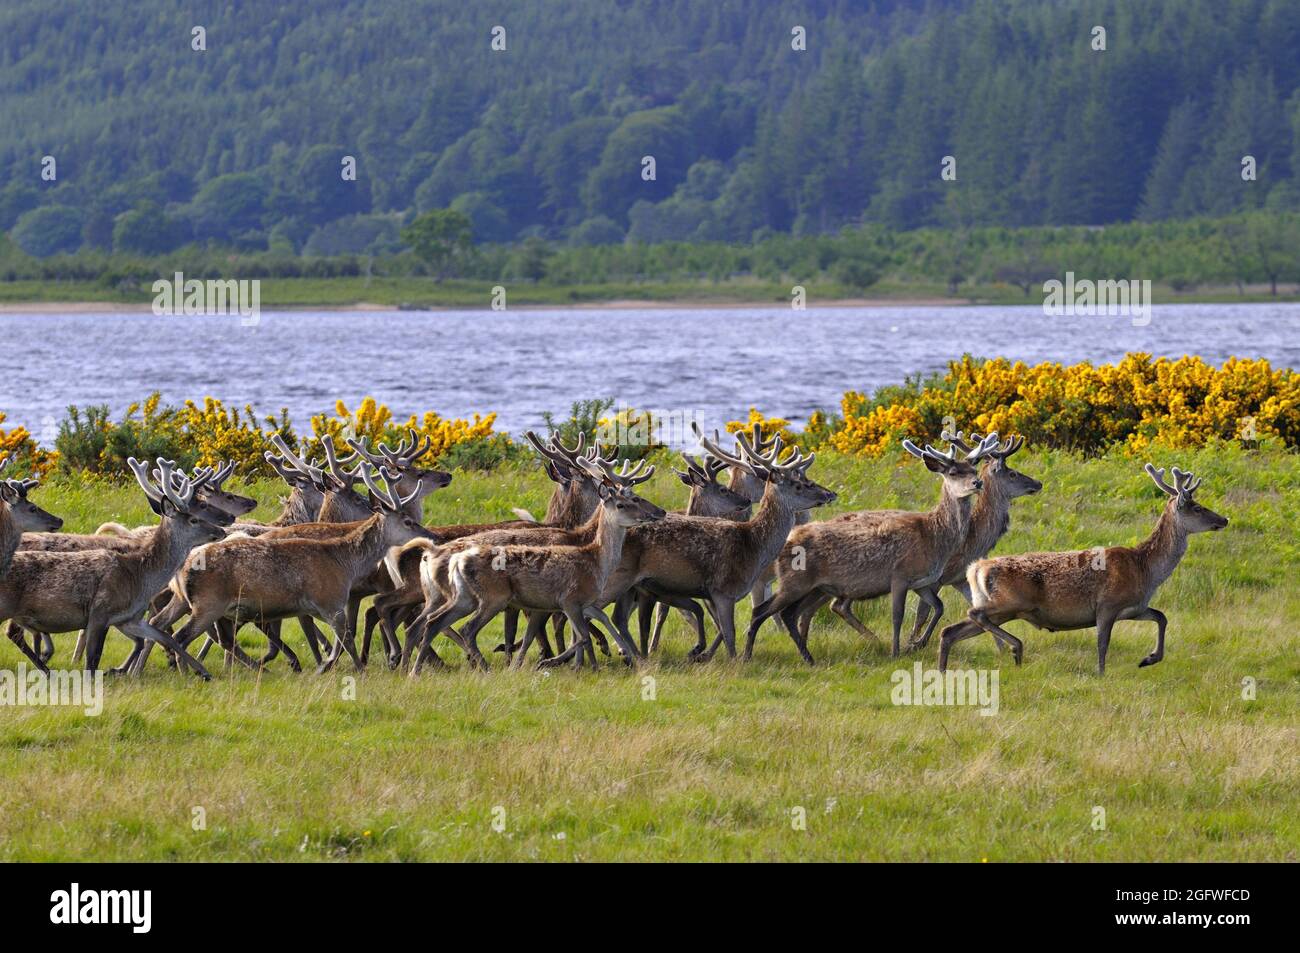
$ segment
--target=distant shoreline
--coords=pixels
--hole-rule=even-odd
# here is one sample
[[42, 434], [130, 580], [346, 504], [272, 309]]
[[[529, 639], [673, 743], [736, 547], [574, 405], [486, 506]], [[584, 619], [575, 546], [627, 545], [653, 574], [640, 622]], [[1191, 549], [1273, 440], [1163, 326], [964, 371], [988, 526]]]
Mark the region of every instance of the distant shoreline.
[[[715, 311], [730, 310], [769, 310], [789, 307], [789, 302], [755, 300], [751, 298], [683, 298], [672, 299], [636, 299], [624, 298], [594, 301], [509, 303], [508, 311], [566, 311], [679, 310]], [[1041, 307], [1041, 301], [1035, 298], [1024, 301], [934, 297], [891, 297], [808, 299], [806, 307], [812, 310], [835, 308], [883, 309], [888, 308]], [[488, 306], [462, 303], [403, 305], [369, 302], [341, 303], [270, 303], [262, 306], [264, 312], [435, 312], [492, 311]], [[29, 301], [0, 301], [0, 314], [29, 314], [150, 313], [151, 302], [33, 300]], [[1285, 294], [1277, 297], [1241, 296], [1171, 298], [1156, 296], [1155, 305], [1180, 304], [1286, 304], [1298, 302], [1297, 296]]]
[[[747, 300], [701, 299], [655, 300], [617, 299], [617, 300], [564, 303], [532, 303], [510, 304], [507, 310], [516, 311], [686, 310], [766, 310], [788, 307], [788, 303]], [[152, 310], [150, 302], [33, 301], [29, 302], [0, 302], [0, 314], [24, 314], [147, 313]], [[400, 311], [419, 312], [468, 311], [473, 310], [492, 311], [489, 307], [458, 304], [408, 306], [361, 302], [348, 304], [270, 304], [263, 307], [264, 312], [391, 312]], [[946, 298], [849, 298], [807, 302], [808, 309], [843, 308], [937, 307], [968, 307], [980, 304], [969, 300]], [[1034, 307], [1036, 301], [1025, 303]]]

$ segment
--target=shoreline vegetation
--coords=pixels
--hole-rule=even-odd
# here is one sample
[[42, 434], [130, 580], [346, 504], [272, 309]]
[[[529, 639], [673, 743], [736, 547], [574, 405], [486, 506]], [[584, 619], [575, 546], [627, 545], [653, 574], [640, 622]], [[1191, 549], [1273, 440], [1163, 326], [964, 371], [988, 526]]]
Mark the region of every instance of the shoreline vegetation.
[[161, 254], [83, 249], [72, 254], [30, 255], [13, 238], [0, 235], [0, 306], [9, 312], [25, 305], [60, 303], [147, 308], [155, 299], [157, 281], [257, 281], [261, 309], [361, 308], [433, 309], [656, 307], [789, 307], [798, 297], [808, 306], [1042, 305], [1047, 282], [1130, 282], [1155, 304], [1300, 301], [1300, 213], [1252, 212], [1222, 218], [1120, 225], [1010, 228], [959, 226], [896, 231], [865, 223], [826, 234], [768, 234], [749, 242], [678, 241], [577, 244], [534, 236], [512, 243], [480, 242], [470, 220], [452, 210], [434, 210], [415, 217], [388, 246], [342, 246], [331, 254], [305, 254], [290, 248], [195, 242]]
[[[767, 282], [666, 283], [618, 283], [557, 286], [531, 283], [501, 284], [506, 290], [506, 310], [732, 309], [789, 308], [792, 285]], [[424, 278], [267, 278], [261, 279], [262, 310], [293, 311], [397, 311], [490, 310], [495, 282], [458, 280], [435, 284]], [[838, 285], [805, 284], [807, 308], [858, 308], [1012, 306], [1041, 307], [1041, 296], [1027, 298], [1020, 290], [992, 285], [974, 287], [959, 295], [948, 295], [940, 285], [881, 285], [861, 294]], [[150, 313], [154, 296], [149, 288], [120, 290], [85, 281], [0, 281], [0, 314], [28, 313], [37, 314], [115, 312]], [[1300, 285], [1280, 286], [1275, 297], [1267, 285], [1209, 286], [1190, 291], [1153, 283], [1152, 304], [1251, 304], [1300, 302]]]
[[[848, 391], [836, 407], [814, 410], [801, 430], [755, 406], [725, 426], [732, 432], [757, 424], [803, 450], [875, 458], [898, 452], [904, 439], [934, 441], [952, 429], [1020, 435], [1041, 450], [1074, 451], [1095, 457], [1117, 449], [1132, 455], [1206, 447], [1277, 448], [1293, 452], [1300, 447], [1300, 374], [1264, 360], [1230, 357], [1217, 367], [1194, 355], [1171, 360], [1132, 352], [1114, 364], [1027, 363], [968, 355], [950, 362], [946, 372], [910, 376], [869, 393]], [[62, 421], [51, 421], [53, 448], [39, 445], [24, 421], [8, 422], [0, 409], [0, 455], [13, 454], [18, 472], [92, 474], [114, 478], [126, 472], [126, 459], [163, 456], [187, 467], [233, 462], [241, 476], [273, 476], [263, 455], [275, 435], [310, 458], [319, 458], [326, 434], [340, 442], [346, 434], [393, 446], [410, 432], [429, 439], [428, 463], [483, 471], [532, 458], [519, 436], [495, 429], [496, 414], [487, 407], [469, 419], [449, 418], [434, 410], [392, 409], [368, 396], [353, 406], [337, 400], [333, 414], [315, 414], [304, 428], [282, 409], [277, 416], [248, 405], [241, 407], [211, 396], [170, 406], [155, 392], [114, 419], [108, 406], [69, 407]], [[644, 409], [616, 407], [610, 398], [574, 402], [566, 420], [544, 411], [545, 427], [571, 446], [580, 438], [615, 449], [620, 457], [640, 458], [665, 449], [664, 427], [676, 424]]]

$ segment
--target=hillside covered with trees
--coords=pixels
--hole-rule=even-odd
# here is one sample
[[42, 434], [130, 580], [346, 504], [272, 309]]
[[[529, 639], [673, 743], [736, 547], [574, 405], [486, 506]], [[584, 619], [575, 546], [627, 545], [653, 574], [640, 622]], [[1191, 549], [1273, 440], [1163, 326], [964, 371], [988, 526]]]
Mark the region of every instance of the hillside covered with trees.
[[[932, 226], [1095, 225], [1300, 209], [1300, 5], [1292, 0], [773, 0], [567, 0], [562, 4], [409, 0], [320, 0], [299, 6], [259, 0], [182, 7], [156, 0], [109, 8], [63, 0], [10, 0], [0, 12], [0, 225], [26, 253], [43, 256], [84, 249], [157, 256], [192, 243], [310, 255], [386, 254], [402, 247], [401, 228], [420, 212], [451, 207], [469, 217], [475, 243], [518, 242], [533, 237], [580, 245], [670, 241], [747, 243], [777, 232], [819, 236], [866, 223], [897, 231]], [[940, 162], [948, 154], [957, 160], [956, 182], [940, 180]], [[356, 157], [356, 182], [340, 177], [342, 156]], [[1241, 179], [1242, 156], [1255, 156], [1256, 181]], [[57, 160], [57, 177], [41, 179], [43, 156]], [[203, 26], [206, 49], [192, 50], [193, 27]], [[1106, 49], [1094, 50], [1095, 25], [1106, 27]], [[497, 25], [505, 26], [504, 50], [491, 49]], [[646, 155], [655, 157], [655, 179], [641, 176]]]

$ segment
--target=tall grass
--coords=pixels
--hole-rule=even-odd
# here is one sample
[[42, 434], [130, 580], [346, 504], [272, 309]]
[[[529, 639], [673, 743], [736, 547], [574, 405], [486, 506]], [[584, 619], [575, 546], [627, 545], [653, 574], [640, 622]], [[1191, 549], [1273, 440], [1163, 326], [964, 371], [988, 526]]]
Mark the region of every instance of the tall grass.
[[[1159, 459], [1203, 474], [1202, 501], [1233, 520], [1227, 531], [1192, 538], [1188, 556], [1152, 602], [1170, 616], [1166, 659], [1152, 668], [1136, 668], [1155, 642], [1153, 625], [1126, 621], [1115, 628], [1107, 675], [1096, 676], [1093, 632], [1050, 634], [1011, 624], [1026, 639], [1026, 664], [1018, 669], [985, 638], [959, 644], [952, 664], [1000, 671], [1000, 712], [985, 718], [974, 707], [897, 707], [891, 703], [892, 672], [934, 662], [935, 648], [897, 661], [825, 613], [816, 620], [810, 644], [818, 665], [803, 667], [785, 635], [765, 627], [752, 664], [685, 662], [692, 638], [676, 616], [668, 623], [663, 654], [634, 673], [607, 661], [599, 673], [468, 672], [457, 652], [441, 647], [453, 669], [410, 680], [385, 670], [293, 676], [280, 662], [260, 675], [237, 669], [205, 685], [155, 665], [138, 681], [109, 679], [103, 716], [89, 719], [78, 709], [0, 708], [0, 859], [713, 859], [1156, 860], [1300, 859], [1300, 596], [1294, 581], [1300, 568], [1300, 462], [1295, 456], [1226, 450]], [[1017, 502], [1001, 553], [1135, 542], [1149, 532], [1164, 502], [1133, 459], [1025, 452], [1016, 465], [1045, 482], [1043, 494]], [[834, 509], [929, 506], [937, 495], [937, 479], [915, 463], [819, 455], [815, 476], [841, 492]], [[530, 468], [509, 468], [487, 476], [463, 475], [428, 501], [429, 523], [509, 517], [512, 505], [542, 511], [550, 487]], [[81, 531], [107, 520], [146, 522], [147, 508], [134, 488], [54, 483], [33, 495]], [[684, 503], [684, 488], [663, 468], [644, 493], [668, 507]], [[260, 517], [274, 517], [277, 485], [259, 482]], [[866, 624], [887, 637], [887, 606], [869, 605]], [[125, 656], [126, 639], [113, 635], [106, 653], [109, 665]], [[6, 640], [0, 665], [12, 669], [23, 659]], [[67, 664], [74, 636], [58, 637], [58, 660]], [[960, 596], [945, 591], [949, 622], [960, 613]], [[264, 648], [250, 628], [242, 637], [251, 652]], [[501, 633], [497, 622], [479, 640], [489, 648]], [[1245, 679], [1254, 680], [1255, 699], [1242, 698]]]

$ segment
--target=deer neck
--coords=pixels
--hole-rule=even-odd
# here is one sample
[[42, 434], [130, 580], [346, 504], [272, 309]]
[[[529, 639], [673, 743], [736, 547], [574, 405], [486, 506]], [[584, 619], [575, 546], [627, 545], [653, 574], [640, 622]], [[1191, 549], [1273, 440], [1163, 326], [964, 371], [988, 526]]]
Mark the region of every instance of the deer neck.
[[750, 531], [753, 551], [759, 567], [765, 567], [777, 558], [797, 520], [798, 513], [780, 494], [775, 483], [768, 482], [758, 508], [751, 520], [744, 524]]
[[966, 541], [970, 526], [973, 501], [971, 496], [959, 497], [952, 493], [945, 480], [942, 491], [940, 502], [928, 515], [931, 531], [931, 538], [945, 544], [948, 552], [953, 552]]
[[401, 510], [403, 514], [418, 523], [422, 524], [424, 519], [423, 512], [423, 496], [418, 496], [401, 505]]
[[164, 517], [147, 540], [137, 552], [144, 583], [140, 591], [147, 599], [166, 588], [170, 580], [183, 564], [190, 551], [198, 545], [198, 541], [190, 538], [179, 528], [174, 517]]
[[571, 511], [577, 508], [573, 499], [576, 495], [571, 487], [558, 483], [554, 488], [550, 497], [545, 515], [544, 522], [550, 525], [563, 526]]
[[14, 555], [20, 545], [22, 534], [15, 523], [7, 504], [0, 502], [0, 576], [4, 575], [7, 571]]
[[607, 515], [605, 507], [601, 505], [593, 518], [596, 522], [596, 538], [594, 544], [596, 559], [596, 581], [601, 589], [614, 569], [618, 567], [622, 558], [623, 547], [628, 527], [621, 525]]
[[1187, 550], [1188, 542], [1187, 533], [1180, 528], [1172, 512], [1172, 506], [1166, 506], [1149, 537], [1136, 547], [1142, 557], [1141, 562], [1147, 577], [1148, 591], [1154, 590], [1168, 579]]
[[349, 570], [352, 579], [356, 579], [375, 567], [388, 548], [383, 517], [376, 513], [363, 521], [339, 540], [337, 554], [341, 563]]
[[279, 517], [270, 525], [281, 526], [293, 525], [315, 521], [320, 511], [312, 512], [305, 495], [301, 490], [295, 487], [284, 502], [282, 511]]
[[992, 550], [1000, 538], [1008, 531], [1010, 523], [1010, 501], [997, 478], [986, 469], [982, 475], [984, 487], [976, 496], [971, 506], [967, 534], [967, 549], [971, 552], [983, 556]]

